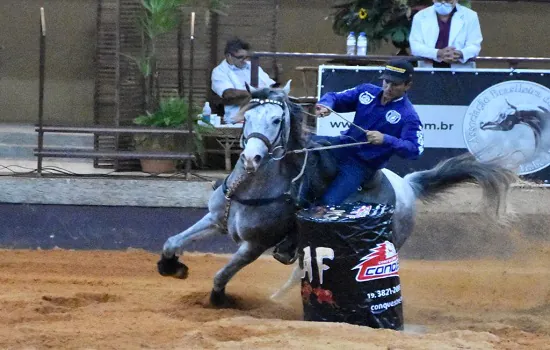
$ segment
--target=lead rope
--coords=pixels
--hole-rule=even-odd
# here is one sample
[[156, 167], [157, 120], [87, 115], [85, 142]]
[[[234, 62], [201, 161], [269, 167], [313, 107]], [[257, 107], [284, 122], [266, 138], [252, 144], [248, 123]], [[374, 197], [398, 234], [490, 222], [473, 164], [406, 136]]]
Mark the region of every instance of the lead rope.
[[[285, 153], [281, 159], [288, 153], [295, 153], [293, 154], [305, 153], [305, 157], [304, 160], [303, 165], [300, 172], [292, 181], [293, 184], [300, 179], [304, 174], [307, 163], [309, 152], [313, 151], [322, 150], [341, 148], [357, 146], [371, 143], [367, 141], [365, 142], [357, 142], [343, 145], [325, 146], [313, 148], [304, 148], [297, 150], [293, 150]], [[331, 108], [327, 106], [323, 106], [339, 117], [362, 131], [366, 133], [368, 131], [354, 123], [348, 120], [335, 111]], [[318, 116], [314, 114], [309, 113], [305, 111], [302, 111], [304, 114], [318, 118]]]
[[[329, 111], [345, 121], [349, 123], [355, 127], [366, 133], [369, 131], [365, 129], [352, 122], [345, 118], [341, 115], [335, 111], [331, 108], [323, 105], [323, 107], [327, 108]], [[314, 114], [309, 113], [305, 111], [303, 111], [304, 114], [315, 117], [317, 118], [318, 116]]]
[[[303, 175], [306, 167], [309, 152], [313, 151], [322, 150], [341, 148], [357, 146], [371, 143], [366, 141], [364, 142], [357, 142], [348, 144], [329, 146], [325, 146], [313, 148], [304, 148], [297, 150], [293, 150], [285, 153], [295, 153], [293, 154], [305, 153], [305, 157], [303, 165], [301, 171], [292, 181], [293, 183], [300, 179]], [[331, 108], [326, 106], [323, 106], [342, 119], [366, 133], [368, 131], [361, 127], [345, 118]], [[305, 111], [301, 111], [305, 114], [310, 116], [317, 117], [317, 115], [312, 114]]]
[[247, 174], [242, 174], [234, 183], [230, 186], [224, 194], [225, 200], [226, 198], [226, 203], [223, 221], [222, 222], [222, 228], [226, 231], [228, 231], [228, 221], [231, 205], [231, 197], [243, 181], [246, 178]]

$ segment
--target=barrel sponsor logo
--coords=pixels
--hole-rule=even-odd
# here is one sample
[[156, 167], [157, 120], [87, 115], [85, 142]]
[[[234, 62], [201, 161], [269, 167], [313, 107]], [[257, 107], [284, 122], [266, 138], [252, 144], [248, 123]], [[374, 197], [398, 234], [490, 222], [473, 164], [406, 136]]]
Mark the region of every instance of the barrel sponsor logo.
[[334, 300], [334, 297], [332, 291], [325, 289], [321, 287], [313, 288], [307, 281], [303, 281], [301, 291], [302, 299], [304, 303], [311, 304], [311, 297], [313, 296], [315, 301], [316, 300], [318, 304], [325, 304], [334, 308], [338, 308], [338, 306]]
[[362, 206], [361, 206], [355, 210], [351, 211], [349, 215], [347, 215], [348, 218], [352, 218], [353, 219], [357, 218], [361, 218], [365, 217], [371, 213], [372, 206], [370, 205], [364, 205]]
[[398, 255], [394, 245], [390, 241], [386, 241], [369, 250], [371, 253], [360, 259], [361, 262], [351, 269], [353, 270], [357, 269], [356, 281], [362, 282], [398, 276], [399, 266]]
[[371, 305], [370, 309], [373, 314], [379, 314], [384, 312], [391, 308], [395, 307], [402, 303], [402, 297], [400, 296], [395, 300], [378, 304]]

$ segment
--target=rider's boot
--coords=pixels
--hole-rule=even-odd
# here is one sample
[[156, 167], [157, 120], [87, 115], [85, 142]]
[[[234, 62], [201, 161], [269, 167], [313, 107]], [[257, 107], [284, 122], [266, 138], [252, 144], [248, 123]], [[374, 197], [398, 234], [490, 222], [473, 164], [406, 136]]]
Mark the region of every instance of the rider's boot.
[[282, 241], [275, 246], [273, 253], [273, 257], [278, 261], [286, 265], [291, 265], [297, 260], [298, 256], [298, 238], [296, 234], [290, 234], [285, 237]]

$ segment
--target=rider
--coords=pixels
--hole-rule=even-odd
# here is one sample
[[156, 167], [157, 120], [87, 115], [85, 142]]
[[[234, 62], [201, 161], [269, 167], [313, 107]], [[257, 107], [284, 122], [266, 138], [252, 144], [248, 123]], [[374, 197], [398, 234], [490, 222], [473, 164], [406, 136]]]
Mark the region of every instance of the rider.
[[423, 141], [422, 124], [412, 104], [406, 94], [412, 85], [413, 66], [408, 61], [400, 59], [394, 59], [387, 64], [381, 78], [383, 82], [382, 87], [371, 84], [363, 84], [341, 92], [328, 93], [321, 97], [316, 106], [316, 115], [323, 117], [328, 115], [333, 111], [338, 113], [349, 112], [355, 112], [353, 123], [359, 127], [352, 125], [339, 136], [334, 137], [318, 136], [313, 139], [317, 141], [326, 140], [333, 145], [368, 141], [369, 143], [358, 146], [336, 149], [339, 165], [339, 170], [338, 174], [321, 199], [319, 204], [336, 205], [341, 203], [364, 183], [372, 179], [377, 170], [385, 167], [392, 155], [396, 154], [402, 158], [415, 159], [424, 151]]
[[[317, 136], [312, 139], [317, 142], [325, 140], [334, 145], [361, 142], [368, 142], [368, 144], [335, 149], [332, 150], [338, 160], [339, 172], [324, 194], [316, 204], [327, 205], [340, 205], [363, 184], [373, 178], [377, 170], [385, 166], [393, 154], [409, 159], [416, 159], [424, 151], [422, 125], [417, 113], [406, 94], [412, 85], [412, 77], [414, 69], [410, 62], [400, 59], [389, 61], [381, 77], [383, 81], [382, 87], [367, 83], [339, 92], [331, 92], [323, 95], [316, 105], [316, 115], [322, 117], [329, 115], [333, 111], [338, 113], [355, 112], [353, 123], [360, 127], [351, 126], [337, 137]], [[296, 258], [296, 237], [289, 237], [278, 245], [274, 253], [275, 258], [284, 263], [292, 261]]]

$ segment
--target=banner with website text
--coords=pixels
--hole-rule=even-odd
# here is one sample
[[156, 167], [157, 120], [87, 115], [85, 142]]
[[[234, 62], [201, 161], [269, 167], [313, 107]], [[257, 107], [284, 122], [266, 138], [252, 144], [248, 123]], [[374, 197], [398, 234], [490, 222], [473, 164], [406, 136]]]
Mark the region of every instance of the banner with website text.
[[[445, 69], [416, 69], [412, 86], [408, 94], [423, 124], [425, 151], [418, 160], [405, 160], [395, 156], [387, 167], [402, 175], [413, 171], [431, 168], [444, 159], [469, 151], [487, 160], [497, 157], [506, 159], [513, 164], [521, 164], [519, 174], [536, 181], [549, 184], [550, 177], [550, 70], [471, 69], [456, 71]], [[384, 67], [319, 66], [318, 98], [326, 93], [342, 91], [364, 83], [381, 84], [380, 76]], [[336, 135], [350, 126], [343, 118], [353, 121], [354, 113], [343, 113], [338, 116], [334, 114], [317, 120], [317, 135]]]

